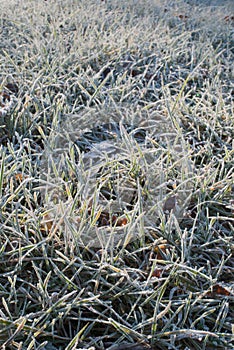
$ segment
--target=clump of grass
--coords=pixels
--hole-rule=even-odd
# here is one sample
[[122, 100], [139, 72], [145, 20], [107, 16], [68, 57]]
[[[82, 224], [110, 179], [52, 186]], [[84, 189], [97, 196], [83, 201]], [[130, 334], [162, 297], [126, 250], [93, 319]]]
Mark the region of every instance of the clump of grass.
[[[0, 45], [1, 61], [0, 108], [0, 345], [6, 349], [122, 349], [131, 347], [137, 349], [231, 349], [233, 338], [233, 173], [233, 141], [234, 135], [232, 69], [233, 61], [233, 18], [230, 5], [209, 6], [192, 1], [161, 2], [141, 1], [107, 1], [76, 2], [72, 0], [43, 2], [24, 1], [16, 6], [13, 1], [3, 1], [0, 21], [2, 37]], [[164, 201], [176, 195], [183, 210], [183, 219], [174, 212], [163, 211]], [[50, 178], [43, 177], [45, 157], [46, 152], [51, 155]], [[134, 199], [128, 209], [122, 195], [134, 187]], [[119, 190], [121, 207], [116, 215], [112, 205]], [[86, 164], [95, 148], [99, 153], [98, 163]], [[116, 125], [117, 131], [109, 130], [108, 138], [102, 125]], [[99, 146], [100, 137], [111, 144], [103, 151]], [[114, 147], [115, 159], [108, 156], [108, 147]], [[52, 147], [62, 149], [57, 159]], [[52, 181], [46, 191], [42, 189], [48, 179]], [[174, 142], [168, 144], [168, 133]], [[118, 236], [122, 239], [120, 244], [115, 243]], [[95, 245], [90, 241], [95, 234]]]

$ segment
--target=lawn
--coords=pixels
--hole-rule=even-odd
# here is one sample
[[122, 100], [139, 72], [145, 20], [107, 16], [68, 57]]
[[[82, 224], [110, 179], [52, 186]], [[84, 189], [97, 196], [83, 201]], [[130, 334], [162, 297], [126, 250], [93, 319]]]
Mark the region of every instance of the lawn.
[[233, 100], [234, 44], [234, 7], [232, 1], [89, 0], [37, 0], [2, 0], [0, 7], [0, 291], [0, 347], [6, 350], [76, 350], [80, 349], [101, 350], [145, 350], [195, 350], [232, 349], [234, 340], [234, 126]]

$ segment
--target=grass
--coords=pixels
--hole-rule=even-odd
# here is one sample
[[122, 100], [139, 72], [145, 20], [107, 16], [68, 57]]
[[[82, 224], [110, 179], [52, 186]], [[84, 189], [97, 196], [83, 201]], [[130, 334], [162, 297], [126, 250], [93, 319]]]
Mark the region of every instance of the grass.
[[231, 349], [233, 345], [233, 298], [234, 294], [233, 225], [233, 203], [234, 181], [233, 145], [234, 133], [233, 98], [233, 6], [230, 2], [166, 1], [31, 1], [3, 0], [1, 4], [0, 84], [0, 343], [3, 349], [74, 349], [156, 349]]

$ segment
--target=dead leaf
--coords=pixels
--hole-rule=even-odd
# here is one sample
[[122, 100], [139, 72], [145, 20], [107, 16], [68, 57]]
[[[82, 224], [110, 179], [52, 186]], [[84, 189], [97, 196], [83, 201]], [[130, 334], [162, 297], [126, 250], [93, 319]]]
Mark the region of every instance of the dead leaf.
[[124, 226], [128, 223], [128, 221], [126, 217], [121, 217], [120, 214], [112, 214], [110, 217], [110, 214], [106, 212], [101, 212], [99, 219], [97, 224], [98, 224], [99, 227], [105, 226], [114, 225], [117, 227]]
[[226, 22], [230, 22], [234, 21], [234, 16], [233, 15], [229, 16], [231, 15], [228, 15], [224, 17], [224, 19]]
[[165, 253], [166, 255], [166, 250], [168, 249], [168, 245], [166, 244], [161, 244], [157, 246], [154, 249], [155, 253], [156, 251], [156, 256], [157, 260], [165, 260], [165, 258], [163, 254]]
[[219, 284], [215, 284], [212, 288], [213, 289], [206, 294], [206, 295], [211, 297], [215, 297], [216, 295], [220, 295], [227, 296], [234, 295], [234, 292], [233, 292], [227, 287]]
[[151, 276], [153, 277], [160, 278], [161, 277], [164, 270], [163, 268], [155, 268], [155, 269], [152, 274]]
[[187, 15], [183, 14], [175, 14], [175, 16], [181, 20], [185, 20], [184, 21], [188, 19], [189, 17]]
[[15, 180], [21, 182], [25, 179], [23, 178], [27, 178], [25, 177], [24, 177], [22, 173], [19, 173], [15, 174]]
[[50, 214], [45, 214], [43, 217], [43, 219], [41, 223], [41, 231], [49, 232], [51, 229], [54, 223], [53, 219], [48, 215]]
[[123, 226], [127, 225], [128, 221], [126, 217], [122, 217], [124, 218], [117, 218], [116, 226]]

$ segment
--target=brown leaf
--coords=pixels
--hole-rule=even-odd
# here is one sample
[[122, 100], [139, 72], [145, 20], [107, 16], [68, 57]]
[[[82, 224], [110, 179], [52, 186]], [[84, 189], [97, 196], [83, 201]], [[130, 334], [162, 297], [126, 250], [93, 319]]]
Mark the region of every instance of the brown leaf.
[[175, 16], [181, 20], [186, 21], [189, 17], [187, 15], [183, 14], [175, 14]]
[[226, 22], [230, 22], [234, 21], [234, 16], [233, 15], [229, 16], [231, 15], [228, 15], [224, 17], [224, 19]]
[[116, 226], [123, 226], [127, 225], [128, 221], [126, 217], [122, 217], [124, 218], [118, 218], [117, 221]]
[[118, 226], [116, 227], [125, 226], [128, 222], [128, 221], [126, 217], [119, 217], [118, 214], [113, 214], [110, 218], [110, 214], [106, 212], [101, 212], [98, 222], [98, 225], [99, 227], [113, 225]]
[[105, 212], [101, 212], [101, 213], [97, 222], [97, 223], [99, 227], [106, 226], [110, 225], [110, 217], [109, 213]]
[[163, 254], [164, 252], [166, 255], [166, 250], [168, 247], [168, 245], [166, 244], [161, 244], [157, 246], [154, 249], [155, 253], [156, 251], [156, 256], [157, 260], [165, 260], [165, 258]]
[[207, 293], [207, 296], [209, 296], [213, 297], [217, 295], [222, 295], [227, 296], [234, 295], [234, 293], [227, 287], [219, 284], [215, 284], [212, 288], [212, 290]]
[[43, 219], [41, 223], [41, 231], [45, 231], [48, 232], [50, 231], [52, 227], [54, 222], [52, 218], [48, 215], [50, 214], [45, 214], [43, 217]]
[[155, 268], [155, 269], [152, 274], [151, 276], [154, 277], [160, 278], [162, 275], [164, 269], [163, 268], [159, 269], [161, 268]]
[[15, 180], [21, 182], [24, 180], [24, 177], [22, 173], [18, 173], [16, 174], [15, 175]]

